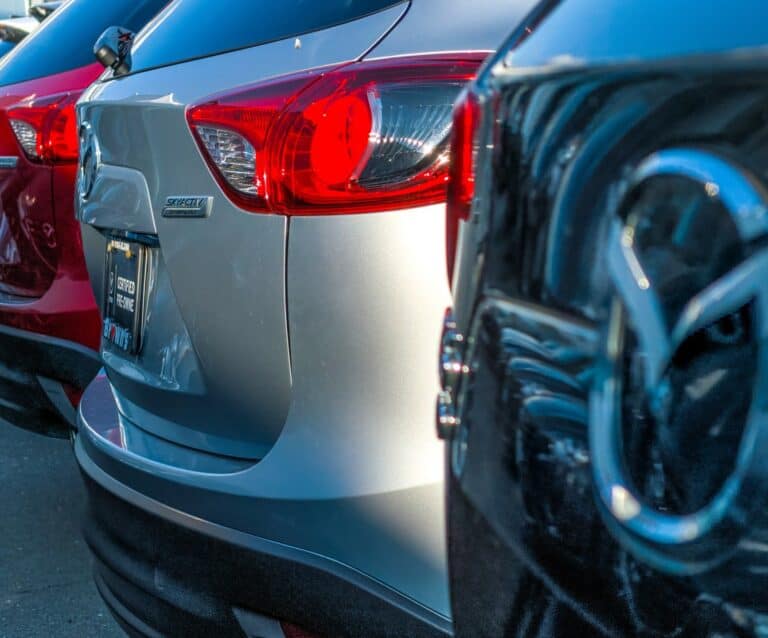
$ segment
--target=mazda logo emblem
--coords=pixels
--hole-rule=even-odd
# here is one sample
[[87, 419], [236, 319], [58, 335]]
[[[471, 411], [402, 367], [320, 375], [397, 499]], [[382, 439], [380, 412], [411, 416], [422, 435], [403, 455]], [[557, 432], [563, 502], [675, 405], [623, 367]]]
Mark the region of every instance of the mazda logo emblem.
[[[614, 293], [590, 401], [590, 448], [598, 502], [611, 530], [627, 548], [654, 567], [675, 573], [698, 573], [727, 558], [728, 552], [749, 527], [749, 517], [762, 500], [768, 480], [765, 454], [768, 450], [768, 359], [763, 348], [768, 336], [768, 251], [761, 242], [768, 238], [768, 194], [755, 176], [733, 162], [710, 151], [693, 148], [673, 148], [655, 153], [640, 163], [617, 198], [620, 203], [607, 231], [606, 267]], [[639, 424], [628, 415], [634, 408], [633, 398], [640, 397], [658, 427], [664, 428], [665, 442], [679, 435], [680, 423], [669, 418], [682, 399], [671, 391], [673, 370], [679, 372], [687, 341], [706, 332], [711, 342], [726, 344], [743, 336], [744, 326], [726, 321], [751, 307], [753, 337], [756, 343], [756, 372], [743, 371], [743, 384], [748, 386], [740, 441], [730, 471], [693, 511], [674, 512], [654, 506], [630, 474], [622, 432]], [[654, 181], [673, 179], [688, 186], [690, 192], [700, 193], [697, 207], [677, 208], [679, 199], [639, 205], [639, 192]], [[675, 221], [674, 231], [693, 227], [692, 212], [709, 209], [708, 224], [697, 233], [648, 234], [661, 224], [641, 222], [658, 205]], [[712, 234], [733, 228], [732, 252], [726, 261], [702, 249]], [[711, 380], [725, 376], [726, 369], [712, 364], [713, 349], [700, 363], [698, 379]], [[654, 263], [654, 257], [662, 253], [680, 256], [677, 267], [672, 260]], [[695, 401], [696, 385], [682, 386], [689, 401]], [[706, 424], [713, 422], [704, 415], [699, 439], [707, 436]], [[732, 330], [718, 334], [717, 325], [730, 325]], [[674, 285], [662, 286], [665, 275]], [[680, 455], [692, 452], [671, 447]], [[684, 276], [672, 277], [676, 267]], [[627, 379], [636, 374], [634, 387]], [[735, 401], [730, 395], [722, 401]]]
[[86, 122], [81, 125], [79, 133], [79, 164], [77, 184], [77, 190], [80, 201], [83, 202], [87, 200], [91, 193], [101, 162], [101, 154], [97, 139], [90, 125]]

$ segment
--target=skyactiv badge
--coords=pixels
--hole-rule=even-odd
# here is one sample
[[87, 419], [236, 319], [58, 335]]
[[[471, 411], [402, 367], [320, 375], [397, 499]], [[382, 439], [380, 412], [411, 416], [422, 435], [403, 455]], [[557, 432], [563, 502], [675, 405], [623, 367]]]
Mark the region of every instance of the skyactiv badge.
[[209, 216], [212, 208], [213, 200], [213, 196], [172, 196], [166, 198], [164, 206], [162, 210], [162, 216], [170, 218], [204, 218]]

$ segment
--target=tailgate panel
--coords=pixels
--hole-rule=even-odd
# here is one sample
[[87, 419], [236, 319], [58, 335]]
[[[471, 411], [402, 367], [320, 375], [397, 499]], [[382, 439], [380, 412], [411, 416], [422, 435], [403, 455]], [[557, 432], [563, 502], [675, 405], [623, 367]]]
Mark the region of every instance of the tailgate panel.
[[[133, 75], [91, 87], [79, 106], [79, 120], [88, 122], [97, 141], [102, 162], [88, 200], [80, 205], [80, 219], [89, 223], [84, 232], [95, 289], [99, 296], [104, 232], [142, 233], [157, 245], [150, 283], [144, 346], [136, 357], [105, 349], [107, 371], [124, 415], [160, 437], [216, 453], [258, 459], [267, 453], [282, 430], [291, 401], [291, 366], [286, 313], [285, 282], [287, 221], [283, 216], [246, 213], [234, 206], [221, 191], [201, 155], [185, 120], [185, 106], [226, 89], [307, 68], [339, 63], [359, 57], [401, 16], [404, 4], [357, 21], [301, 37], [299, 48], [292, 39]], [[166, 218], [160, 214], [168, 196], [213, 196], [212, 212], [208, 218]]]

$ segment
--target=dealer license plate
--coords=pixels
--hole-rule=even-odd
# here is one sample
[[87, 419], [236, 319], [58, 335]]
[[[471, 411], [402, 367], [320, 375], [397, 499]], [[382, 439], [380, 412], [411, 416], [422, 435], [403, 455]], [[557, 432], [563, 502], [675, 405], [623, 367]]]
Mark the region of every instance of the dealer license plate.
[[139, 353], [143, 330], [146, 269], [147, 265], [147, 247], [139, 243], [115, 238], [108, 241], [106, 255], [103, 335], [105, 340], [119, 350], [132, 354]]

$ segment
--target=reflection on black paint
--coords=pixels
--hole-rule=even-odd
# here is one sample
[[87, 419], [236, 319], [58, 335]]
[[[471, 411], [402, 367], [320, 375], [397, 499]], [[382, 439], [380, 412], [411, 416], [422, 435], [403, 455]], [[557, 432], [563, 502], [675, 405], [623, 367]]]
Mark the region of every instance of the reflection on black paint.
[[[591, 378], [614, 294], [604, 261], [605, 240], [629, 175], [644, 158], [663, 148], [700, 147], [748, 168], [762, 180], [768, 175], [768, 64], [760, 58], [560, 70], [501, 78], [497, 129], [488, 136], [494, 147], [481, 160], [492, 164], [492, 184], [478, 197], [484, 204], [475, 221], [488, 232], [468, 235], [463, 250], [475, 253], [483, 271], [471, 324], [466, 326], [471, 372], [462, 387], [462, 425], [467, 457], [451, 478], [450, 539], [454, 616], [458, 636], [558, 636], [588, 635], [673, 636], [752, 636], [764, 626], [768, 605], [768, 527], [758, 523], [724, 563], [703, 573], [680, 576], [655, 570], [637, 560], [614, 540], [596, 506], [588, 436], [588, 408]], [[690, 511], [707, 502], [732, 470], [756, 367], [753, 313], [748, 306], [694, 336], [676, 357], [672, 380], [675, 402], [665, 419], [652, 420], [641, 400], [623, 420], [632, 476], [646, 498], [662, 509]], [[700, 254], [685, 255], [686, 268], [676, 270], [662, 261], [677, 256], [657, 250], [670, 236], [645, 234], [649, 268], [658, 267], [657, 278], [676, 274], [687, 279], [686, 295], [719, 274], [711, 268], [731, 268], [755, 247], [742, 252], [716, 213], [700, 216], [699, 242], [712, 235]], [[680, 184], [667, 183], [657, 205], [645, 201], [641, 214], [658, 214], [649, 228], [675, 230], [674, 219], [692, 198]], [[705, 382], [713, 369], [724, 373], [693, 399], [685, 393]], [[713, 413], [725, 424], [719, 429], [706, 429]], [[670, 290], [678, 295], [685, 286], [678, 281]], [[488, 575], [484, 581], [473, 575], [473, 568]]]

